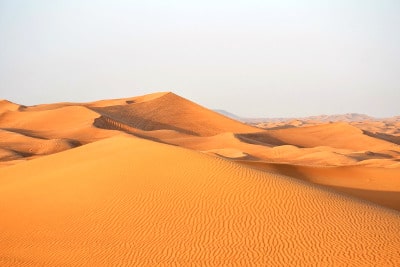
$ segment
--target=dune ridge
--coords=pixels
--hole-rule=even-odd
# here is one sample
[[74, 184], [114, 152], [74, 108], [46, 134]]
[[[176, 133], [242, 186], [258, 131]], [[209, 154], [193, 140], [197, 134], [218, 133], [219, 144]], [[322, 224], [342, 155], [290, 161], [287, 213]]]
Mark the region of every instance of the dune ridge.
[[13, 111], [17, 110], [21, 108], [21, 106], [10, 101], [4, 99], [0, 99], [0, 114], [7, 111]]

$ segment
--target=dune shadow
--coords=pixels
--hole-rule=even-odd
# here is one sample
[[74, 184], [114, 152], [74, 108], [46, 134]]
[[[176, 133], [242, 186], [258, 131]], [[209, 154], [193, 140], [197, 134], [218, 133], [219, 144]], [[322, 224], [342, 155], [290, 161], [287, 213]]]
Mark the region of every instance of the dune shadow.
[[277, 126], [268, 128], [268, 130], [279, 130], [284, 129], [297, 128], [296, 126], [292, 125], [283, 125], [281, 126]]
[[18, 111], [23, 111], [28, 107], [24, 105], [20, 105], [18, 108]]
[[268, 134], [264, 132], [259, 132], [257, 133], [252, 133], [234, 134], [236, 138], [237, 138], [241, 141], [246, 143], [258, 145], [269, 146], [267, 147], [276, 146], [287, 145], [287, 143], [283, 142], [283, 141]]
[[18, 151], [13, 149], [9, 149], [10, 151], [23, 158], [25, 158], [30, 157], [36, 155], [33, 153], [26, 152], [20, 151]]
[[391, 155], [369, 151], [368, 151], [364, 153], [354, 153], [347, 155], [346, 156], [355, 160], [360, 161], [371, 159], [390, 159], [394, 157]]
[[375, 133], [367, 131], [363, 131], [364, 134], [371, 137], [379, 139], [390, 142], [395, 144], [400, 145], [400, 136], [396, 136], [388, 134], [382, 133]]
[[253, 168], [264, 171], [276, 173], [300, 179], [301, 180], [310, 182], [310, 179], [294, 165], [287, 164], [281, 163], [268, 163], [261, 161], [254, 161], [241, 159], [236, 161], [237, 163], [252, 167]]
[[386, 191], [372, 190], [353, 188], [348, 187], [332, 186], [326, 186], [328, 187], [347, 194], [378, 204], [386, 207], [400, 211], [400, 192], [394, 191]]
[[[100, 114], [102, 116], [96, 119], [97, 121], [97, 125], [105, 125], [98, 128], [103, 128], [107, 125], [111, 124], [118, 128], [124, 127], [123, 125], [145, 131], [164, 130], [174, 130], [186, 134], [198, 136], [199, 134], [195, 132], [168, 124], [163, 123], [149, 119], [144, 118], [136, 115], [129, 112], [124, 112], [120, 110], [118, 106], [110, 106], [112, 107], [100, 108], [92, 107], [90, 109]], [[101, 120], [109, 122], [106, 123], [100, 123]]]
[[175, 144], [172, 144], [164, 141], [158, 138], [149, 136], [138, 132], [135, 128], [118, 122], [112, 120], [106, 117], [102, 116], [99, 116], [101, 117], [95, 119], [92, 125], [98, 128], [109, 130], [116, 130], [121, 131], [134, 136], [144, 139], [157, 142], [160, 143], [176, 146]]
[[41, 136], [36, 132], [31, 130], [15, 128], [0, 128], [2, 130], [3, 130], [15, 133], [29, 137], [39, 139], [46, 140], [48, 139]]
[[[36, 132], [31, 130], [15, 128], [0, 128], [1, 130], [5, 130], [6, 131], [11, 132], [25, 136], [32, 138], [43, 140], [53, 140], [50, 138], [46, 138], [42, 136], [41, 136]], [[73, 148], [81, 146], [83, 144], [79, 141], [74, 139], [67, 138], [63, 138], [61, 137], [60, 139], [64, 140]], [[29, 154], [25, 155], [24, 156], [24, 157], [28, 156], [32, 156]]]
[[219, 152], [214, 152], [214, 154], [215, 154], [219, 157], [236, 162], [239, 161], [256, 161], [260, 159], [250, 154], [245, 153], [247, 154], [247, 155], [240, 157], [233, 157], [225, 156], [221, 154], [217, 153]]
[[237, 163], [252, 167], [253, 168], [264, 171], [283, 175], [306, 182], [311, 183], [323, 189], [350, 196], [382, 206], [392, 209], [400, 211], [400, 192], [396, 191], [370, 190], [366, 189], [354, 188], [350, 187], [329, 185], [321, 183], [315, 183], [312, 178], [300, 170], [297, 166], [288, 164], [269, 163], [253, 161], [238, 160]]

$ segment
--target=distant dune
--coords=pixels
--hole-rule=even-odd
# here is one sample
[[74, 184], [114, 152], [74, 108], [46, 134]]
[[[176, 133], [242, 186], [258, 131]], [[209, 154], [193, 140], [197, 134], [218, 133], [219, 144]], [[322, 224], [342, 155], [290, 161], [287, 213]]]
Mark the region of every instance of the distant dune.
[[24, 106], [5, 100], [0, 101], [0, 238], [0, 266], [104, 266], [133, 265], [141, 266], [234, 265], [284, 266], [311, 265], [396, 266], [400, 264], [400, 124], [398, 119], [326, 123], [323, 119], [278, 121], [249, 125], [210, 110], [170, 92], [163, 92], [141, 96], [84, 103], [55, 103], [32, 106]]
[[270, 131], [269, 134], [273, 137], [280, 140], [285, 143], [295, 145], [301, 147], [306, 147], [329, 146], [333, 148], [351, 149], [356, 151], [367, 150], [373, 150], [377, 151], [395, 149], [399, 147], [397, 145], [387, 141], [375, 138], [371, 138], [370, 136], [364, 134], [360, 129], [345, 123], [333, 123], [329, 124], [325, 124], [314, 126], [296, 128], [292, 128]]

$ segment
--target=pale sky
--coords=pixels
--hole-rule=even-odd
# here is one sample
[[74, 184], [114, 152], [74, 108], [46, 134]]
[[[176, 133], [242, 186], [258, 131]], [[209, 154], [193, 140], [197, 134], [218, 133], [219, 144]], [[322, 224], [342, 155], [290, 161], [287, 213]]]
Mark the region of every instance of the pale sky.
[[400, 115], [400, 0], [320, 0], [310, 1], [294, 0], [192, 1], [144, 0], [140, 1], [66, 0], [0, 0], [0, 97], [25, 105], [66, 101], [86, 102], [101, 99], [127, 97], [159, 91], [172, 91], [211, 109], [223, 109], [241, 116], [252, 117], [289, 117], [356, 112], [381, 117]]

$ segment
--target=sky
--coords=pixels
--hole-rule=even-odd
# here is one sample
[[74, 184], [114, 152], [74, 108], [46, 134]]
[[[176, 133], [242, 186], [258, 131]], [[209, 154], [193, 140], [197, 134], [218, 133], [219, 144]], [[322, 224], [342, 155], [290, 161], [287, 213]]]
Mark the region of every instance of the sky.
[[209, 0], [196, 1], [146, 0], [139, 1], [131, 0], [96, 1], [80, 0], [0, 0], [0, 98], [27, 105], [67, 101], [82, 102], [113, 98], [129, 97], [160, 91], [171, 91], [211, 109], [223, 109], [244, 117], [296, 117], [325, 114], [362, 113], [378, 117], [388, 117], [400, 114], [400, 0], [308, 0], [245, 0], [241, 1]]

